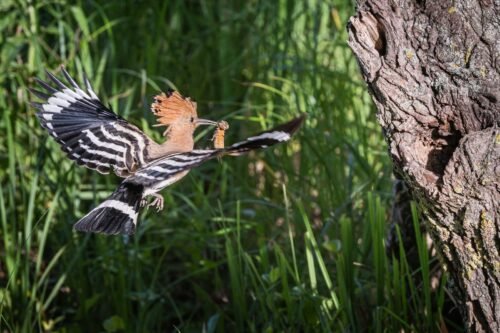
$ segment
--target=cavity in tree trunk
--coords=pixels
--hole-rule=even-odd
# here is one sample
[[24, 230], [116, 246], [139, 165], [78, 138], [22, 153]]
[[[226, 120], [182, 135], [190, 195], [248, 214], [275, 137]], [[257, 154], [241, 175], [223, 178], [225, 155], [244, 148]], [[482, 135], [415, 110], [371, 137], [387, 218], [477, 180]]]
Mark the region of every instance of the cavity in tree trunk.
[[426, 220], [426, 226], [455, 284], [455, 298], [461, 301], [460, 307], [470, 331], [487, 332], [500, 332], [500, 132], [498, 128], [500, 121], [500, 1], [494, 0], [417, 1], [358, 0], [356, 15], [349, 22], [349, 43], [357, 58], [364, 77], [378, 110], [377, 116], [389, 145], [389, 152], [394, 163], [396, 173], [402, 177], [414, 197], [422, 205]]

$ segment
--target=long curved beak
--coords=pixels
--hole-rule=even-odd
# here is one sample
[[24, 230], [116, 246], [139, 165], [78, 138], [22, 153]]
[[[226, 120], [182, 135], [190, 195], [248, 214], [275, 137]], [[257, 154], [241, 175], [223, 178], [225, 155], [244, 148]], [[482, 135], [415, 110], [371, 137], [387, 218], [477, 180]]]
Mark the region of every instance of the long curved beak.
[[201, 119], [199, 118], [195, 120], [196, 125], [208, 125], [217, 126], [218, 123], [214, 121], [205, 119]]

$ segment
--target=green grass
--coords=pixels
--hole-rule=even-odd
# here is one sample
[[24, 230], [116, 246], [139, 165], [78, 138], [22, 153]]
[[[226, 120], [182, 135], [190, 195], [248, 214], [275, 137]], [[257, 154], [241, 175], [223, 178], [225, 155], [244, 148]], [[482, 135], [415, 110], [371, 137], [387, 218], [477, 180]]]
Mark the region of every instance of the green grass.
[[[2, 1], [0, 5], [0, 111], [0, 184], [0, 332], [146, 332], [169, 331], [192, 332], [363, 332], [438, 332], [443, 325], [444, 277], [436, 289], [430, 287], [430, 258], [424, 238], [416, 226], [420, 269], [413, 271], [407, 263], [404, 249], [400, 247], [398, 257], [386, 254], [385, 245], [391, 196], [391, 165], [369, 96], [359, 74], [357, 64], [346, 43], [345, 25], [355, 6], [347, 1], [144, 1], [128, 7], [120, 1]], [[120, 179], [79, 168], [69, 161], [37, 123], [27, 90], [46, 69], [59, 73], [61, 63], [79, 79], [85, 69], [100, 97], [120, 114], [160, 141], [161, 133], [150, 126], [155, 122], [148, 108], [155, 93], [173, 87], [196, 100], [201, 117], [228, 120], [227, 144], [305, 112], [309, 115], [305, 124], [291, 143], [248, 156], [211, 162], [190, 173], [183, 181], [164, 191], [166, 209], [162, 213], [144, 212], [135, 237], [106, 237], [72, 232], [72, 224], [113, 190]], [[211, 133], [198, 132], [197, 147], [210, 146]], [[415, 209], [414, 224], [418, 226], [418, 215]]]

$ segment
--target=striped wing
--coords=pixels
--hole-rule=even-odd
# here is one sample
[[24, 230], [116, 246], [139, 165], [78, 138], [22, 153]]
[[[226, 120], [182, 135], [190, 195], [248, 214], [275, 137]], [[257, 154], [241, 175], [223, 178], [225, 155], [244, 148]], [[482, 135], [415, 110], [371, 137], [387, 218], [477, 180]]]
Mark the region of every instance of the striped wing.
[[222, 149], [196, 150], [188, 152], [175, 154], [159, 159], [148, 165], [136, 171], [135, 174], [127, 178], [124, 182], [128, 182], [139, 185], [143, 185], [145, 190], [144, 196], [157, 192], [166, 187], [174, 183], [185, 175], [190, 169], [194, 168], [211, 159], [225, 155], [237, 156], [253, 150], [261, 149], [290, 140], [291, 136], [296, 132], [304, 120], [305, 116], [301, 116], [273, 129], [261, 133]]
[[138, 170], [131, 176], [126, 179], [125, 182], [130, 182], [134, 184], [139, 184], [144, 186], [145, 192], [145, 196], [157, 192], [166, 187], [174, 183], [187, 174], [189, 170], [221, 154], [221, 150], [213, 149], [215, 150], [194, 150], [189, 152], [170, 155], [164, 158], [159, 159], [145, 167]]
[[62, 72], [72, 87], [68, 87], [53, 75], [47, 72], [49, 78], [55, 86], [55, 88], [43, 81], [37, 79], [38, 84], [47, 91], [30, 90], [33, 94], [42, 99], [43, 103], [32, 103], [38, 110], [37, 115], [42, 125], [59, 144], [68, 157], [78, 164], [103, 173], [108, 173], [112, 170], [119, 175], [126, 174], [144, 164], [147, 157], [146, 147], [151, 140], [136, 127], [125, 120], [103, 105], [93, 90], [87, 78], [85, 78], [86, 91], [80, 88], [73, 78], [62, 67]]

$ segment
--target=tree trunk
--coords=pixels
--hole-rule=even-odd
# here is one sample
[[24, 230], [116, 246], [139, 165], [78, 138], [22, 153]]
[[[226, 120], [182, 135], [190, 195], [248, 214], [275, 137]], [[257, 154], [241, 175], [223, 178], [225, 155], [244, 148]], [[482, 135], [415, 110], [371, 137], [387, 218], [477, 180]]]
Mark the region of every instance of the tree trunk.
[[350, 45], [356, 56], [378, 110], [377, 116], [389, 145], [389, 150], [397, 173], [402, 176], [415, 198], [421, 203], [426, 219], [426, 226], [455, 284], [455, 298], [461, 300], [460, 306], [470, 331], [487, 332], [500, 332], [500, 131], [497, 127], [500, 123], [500, 2], [496, 0], [458, 0], [452, 1], [398, 0], [358, 0], [357, 14], [350, 19], [348, 27]]

